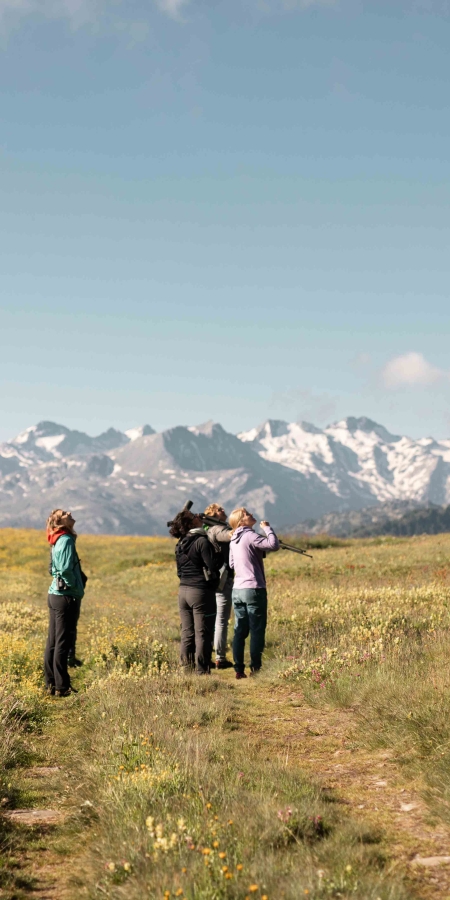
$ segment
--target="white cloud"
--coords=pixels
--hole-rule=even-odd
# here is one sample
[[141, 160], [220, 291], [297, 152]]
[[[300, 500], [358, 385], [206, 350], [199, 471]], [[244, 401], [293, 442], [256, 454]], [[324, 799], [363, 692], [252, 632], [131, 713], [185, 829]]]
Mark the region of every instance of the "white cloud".
[[171, 17], [175, 19], [179, 18], [181, 12], [183, 7], [186, 6], [189, 0], [157, 0], [158, 5], [161, 10]]
[[383, 384], [388, 388], [394, 389], [406, 386], [428, 387], [449, 376], [445, 371], [434, 366], [426, 360], [422, 353], [412, 351], [407, 353], [393, 358], [386, 364], [381, 373]]

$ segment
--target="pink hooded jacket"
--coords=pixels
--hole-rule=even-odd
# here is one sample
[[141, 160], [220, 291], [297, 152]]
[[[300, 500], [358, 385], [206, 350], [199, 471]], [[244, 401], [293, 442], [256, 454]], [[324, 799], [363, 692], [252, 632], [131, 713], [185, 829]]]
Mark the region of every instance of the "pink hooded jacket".
[[266, 536], [257, 534], [252, 528], [241, 526], [235, 530], [230, 543], [230, 565], [235, 571], [234, 589], [251, 589], [266, 588], [263, 560], [266, 551], [275, 551], [279, 549], [279, 541], [272, 528], [263, 526]]

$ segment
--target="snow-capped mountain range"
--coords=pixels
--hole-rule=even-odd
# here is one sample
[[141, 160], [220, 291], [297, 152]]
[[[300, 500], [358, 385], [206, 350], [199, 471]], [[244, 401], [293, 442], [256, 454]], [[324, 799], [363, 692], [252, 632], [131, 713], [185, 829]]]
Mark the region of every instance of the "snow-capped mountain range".
[[269, 420], [259, 428], [238, 435], [241, 440], [250, 443], [264, 459], [276, 462], [308, 475], [314, 474], [338, 497], [348, 501], [348, 508], [354, 507], [353, 498], [364, 499], [367, 506], [372, 503], [406, 499], [443, 504], [450, 501], [450, 440], [436, 441], [432, 438], [413, 439], [389, 433], [384, 427], [364, 417], [357, 418], [349, 417], [322, 430], [306, 422], [290, 424], [282, 421]]
[[41, 528], [51, 508], [61, 506], [73, 510], [81, 531], [94, 533], [147, 534], [167, 533], [166, 522], [191, 498], [199, 511], [216, 499], [229, 511], [238, 504], [248, 506], [256, 515], [270, 519], [276, 527], [294, 530], [297, 523], [329, 513], [360, 509], [389, 501], [444, 504], [450, 503], [450, 440], [436, 441], [431, 438], [416, 439], [390, 434], [384, 427], [368, 419], [350, 417], [321, 430], [308, 423], [289, 423], [272, 420], [236, 436], [214, 423], [191, 427], [179, 426], [157, 434], [148, 424], [122, 432], [112, 428], [95, 438], [48, 421], [29, 428], [10, 441], [0, 445], [0, 526]]

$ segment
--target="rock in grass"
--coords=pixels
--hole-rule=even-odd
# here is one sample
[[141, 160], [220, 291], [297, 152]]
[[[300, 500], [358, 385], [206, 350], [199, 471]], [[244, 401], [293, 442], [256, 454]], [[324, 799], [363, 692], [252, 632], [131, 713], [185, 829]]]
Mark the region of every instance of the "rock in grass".
[[412, 860], [411, 865], [418, 866], [430, 867], [430, 868], [450, 863], [450, 856], [441, 856], [423, 857], [417, 856]]

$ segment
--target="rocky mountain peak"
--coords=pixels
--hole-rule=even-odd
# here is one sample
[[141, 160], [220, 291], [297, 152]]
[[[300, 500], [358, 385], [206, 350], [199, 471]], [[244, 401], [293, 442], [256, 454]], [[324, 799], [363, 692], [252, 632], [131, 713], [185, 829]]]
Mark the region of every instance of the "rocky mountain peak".
[[28, 445], [33, 445], [39, 440], [61, 436], [61, 440], [69, 431], [69, 429], [56, 423], [49, 421], [42, 421], [26, 429], [9, 442], [13, 445], [25, 448]]
[[288, 433], [289, 427], [288, 423], [283, 420], [267, 419], [261, 425], [246, 432], [241, 432], [236, 436], [244, 443], [260, 441], [265, 438], [272, 438], [279, 437]]
[[219, 432], [223, 432], [224, 430], [222, 426], [218, 423], [215, 423], [212, 419], [204, 423], [194, 426], [187, 426], [187, 430], [193, 434], [198, 435], [203, 435], [207, 437], [212, 437]]
[[314, 434], [321, 434], [324, 432], [319, 428], [311, 423], [302, 420], [298, 423], [300, 427], [304, 432]]
[[137, 440], [138, 438], [154, 434], [156, 433], [154, 429], [149, 425], [147, 424], [145, 425], [137, 426], [133, 428], [129, 429], [125, 431], [125, 435], [132, 441]]
[[357, 417], [350, 416], [332, 425], [328, 426], [325, 430], [327, 433], [331, 433], [335, 430], [344, 429], [353, 435], [357, 432], [362, 432], [368, 434], [374, 434], [386, 442], [390, 442], [400, 440], [399, 436], [391, 434], [385, 427], [367, 417], [363, 416]]

